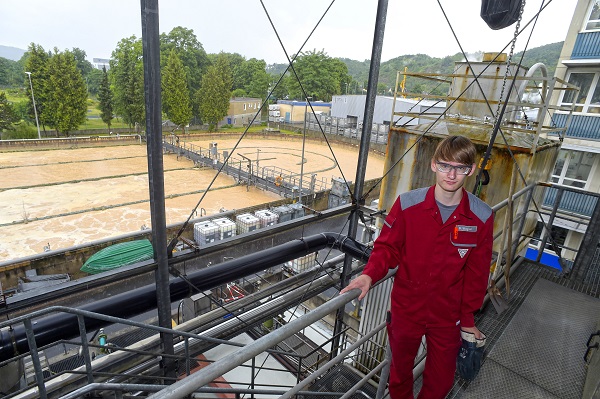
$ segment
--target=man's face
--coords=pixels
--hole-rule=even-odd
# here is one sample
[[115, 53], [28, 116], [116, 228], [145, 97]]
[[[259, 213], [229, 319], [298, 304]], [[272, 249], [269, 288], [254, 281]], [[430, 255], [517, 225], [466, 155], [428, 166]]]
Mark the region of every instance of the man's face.
[[436, 175], [436, 184], [443, 190], [449, 192], [455, 192], [463, 186], [466, 178], [474, 173], [475, 169], [475, 164], [470, 165], [466, 165], [455, 162], [441, 160], [437, 161], [431, 160], [431, 169]]

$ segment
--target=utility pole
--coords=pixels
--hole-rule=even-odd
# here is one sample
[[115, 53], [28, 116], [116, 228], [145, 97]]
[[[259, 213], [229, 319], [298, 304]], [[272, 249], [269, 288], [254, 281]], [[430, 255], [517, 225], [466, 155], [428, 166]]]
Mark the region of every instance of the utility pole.
[[31, 77], [31, 72], [24, 72], [28, 75], [29, 79], [30, 86], [34, 111], [38, 135], [38, 139], [41, 139], [41, 134], [39, 124], [37, 111], [36, 106], [33, 89]]
[[301, 163], [301, 167], [299, 187], [299, 203], [302, 203], [302, 192], [304, 164], [305, 144], [306, 138], [307, 116], [307, 110], [309, 102], [309, 100], [312, 100], [312, 97], [306, 97], [305, 102], [304, 126], [303, 140], [302, 144]]

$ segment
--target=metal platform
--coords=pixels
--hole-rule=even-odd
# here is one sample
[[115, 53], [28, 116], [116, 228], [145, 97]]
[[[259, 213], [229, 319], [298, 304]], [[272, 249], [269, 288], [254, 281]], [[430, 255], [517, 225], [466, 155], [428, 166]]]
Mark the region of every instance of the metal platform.
[[461, 397], [468, 398], [580, 398], [585, 378], [585, 366], [583, 358], [586, 346], [586, 340], [594, 329], [600, 314], [600, 300], [544, 279], [538, 279], [521, 306], [489, 353], [477, 379], [469, 385]]

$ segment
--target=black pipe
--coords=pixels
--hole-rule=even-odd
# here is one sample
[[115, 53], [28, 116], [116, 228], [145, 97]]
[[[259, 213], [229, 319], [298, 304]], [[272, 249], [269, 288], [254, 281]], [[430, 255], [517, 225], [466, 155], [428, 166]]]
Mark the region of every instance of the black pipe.
[[[337, 249], [360, 260], [366, 261], [370, 255], [370, 248], [347, 237], [336, 233], [323, 233], [291, 241], [287, 243], [218, 264], [192, 273], [186, 276], [189, 281], [201, 291], [208, 290], [227, 283], [317, 251], [326, 247]], [[156, 286], [152, 284], [79, 307], [79, 309], [125, 319], [156, 308]], [[60, 313], [47, 316], [34, 321], [33, 329], [38, 347], [63, 339], [70, 339], [79, 335], [77, 316], [73, 314]], [[24, 325], [18, 325], [11, 329], [0, 330], [0, 361], [8, 360], [14, 356], [30, 351]], [[186, 281], [178, 278], [170, 280], [170, 296], [171, 302], [183, 299], [195, 293]], [[86, 330], [94, 330], [109, 324], [102, 320], [84, 318]]]

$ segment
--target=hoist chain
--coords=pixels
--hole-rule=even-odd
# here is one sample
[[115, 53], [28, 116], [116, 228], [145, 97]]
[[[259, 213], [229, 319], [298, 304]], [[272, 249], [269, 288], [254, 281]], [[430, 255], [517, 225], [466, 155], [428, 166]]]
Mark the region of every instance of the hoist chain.
[[[496, 123], [499, 117], [501, 108], [501, 104], [504, 94], [506, 86], [510, 66], [514, 52], [515, 47], [520, 28], [520, 23], [521, 23], [526, 1], [522, 0], [521, 7], [518, 19], [516, 23], [514, 34], [512, 41], [510, 51], [506, 63], [506, 67], [504, 76], [500, 95], [495, 116]], [[508, 99], [504, 100], [508, 102]]]

